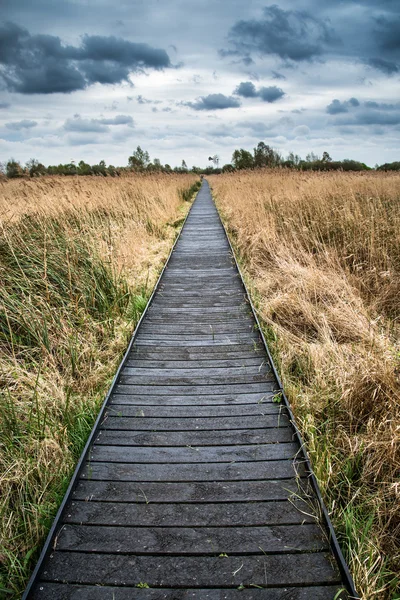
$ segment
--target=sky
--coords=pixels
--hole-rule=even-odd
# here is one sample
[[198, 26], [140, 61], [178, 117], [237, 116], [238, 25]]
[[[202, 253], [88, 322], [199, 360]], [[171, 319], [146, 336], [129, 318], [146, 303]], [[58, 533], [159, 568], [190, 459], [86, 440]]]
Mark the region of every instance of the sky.
[[292, 151], [303, 157], [312, 151], [321, 156], [325, 150], [336, 160], [351, 158], [373, 165], [400, 160], [400, 1], [392, 0], [284, 0], [274, 3], [252, 0], [0, 0], [0, 162], [13, 157], [23, 163], [34, 157], [47, 165], [83, 160], [92, 164], [102, 161], [123, 167], [138, 144], [163, 163], [178, 167], [184, 159], [189, 166], [206, 166], [210, 155], [219, 154], [221, 165], [230, 162], [234, 148], [251, 149], [261, 140], [286, 155]]

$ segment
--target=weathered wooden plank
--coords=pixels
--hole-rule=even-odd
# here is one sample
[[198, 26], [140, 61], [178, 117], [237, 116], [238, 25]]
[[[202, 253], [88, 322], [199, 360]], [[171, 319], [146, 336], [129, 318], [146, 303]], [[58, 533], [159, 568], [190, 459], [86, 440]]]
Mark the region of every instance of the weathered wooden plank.
[[[174, 348], [178, 347], [183, 348], [193, 347], [204, 348], [208, 352], [213, 348], [218, 351], [223, 347], [229, 346], [236, 347], [243, 346], [243, 341], [247, 338], [240, 338], [234, 339], [230, 336], [219, 336], [218, 338], [212, 339], [205, 338], [201, 340], [188, 336], [187, 340], [180, 338], [176, 339], [156, 338], [151, 339], [147, 336], [143, 338], [138, 335], [135, 343], [136, 347], [146, 346], [151, 347], [155, 347], [159, 349], [164, 348]], [[254, 337], [254, 344], [257, 349], [258, 338]]]
[[145, 344], [138, 346], [136, 344], [130, 354], [130, 360], [137, 358], [145, 360], [186, 360], [195, 361], [228, 360], [257, 359], [261, 362], [267, 360], [265, 355], [256, 347], [239, 345], [226, 347], [222, 346], [210, 346], [202, 348], [186, 346], [170, 346], [167, 348], [158, 348], [150, 345], [147, 349]]
[[208, 396], [204, 395], [200, 396], [195, 395], [175, 396], [142, 396], [127, 393], [123, 394], [115, 392], [112, 396], [110, 404], [116, 403], [123, 404], [150, 406], [202, 406], [209, 405], [214, 406], [250, 404], [267, 404], [271, 403], [273, 398], [277, 398], [276, 392], [272, 392], [251, 394], [244, 393], [225, 395], [221, 394], [214, 396], [210, 395]]
[[195, 335], [197, 336], [204, 335], [213, 337], [218, 334], [223, 334], [228, 335], [238, 333], [255, 332], [254, 324], [239, 321], [235, 322], [211, 322], [204, 324], [194, 323], [191, 321], [185, 324], [172, 322], [167, 320], [163, 322], [146, 322], [141, 329], [143, 335], [163, 334], [170, 335], [180, 335], [184, 332], [185, 335]]
[[80, 552], [103, 552], [105, 548], [108, 553], [133, 553], [137, 556], [141, 555], [162, 556], [172, 554], [195, 556], [218, 556], [221, 552], [231, 555], [266, 555], [282, 553], [315, 552], [327, 550], [328, 546], [319, 527], [314, 524], [276, 525], [265, 527], [161, 527], [138, 527], [65, 524], [58, 535], [56, 549]]
[[229, 384], [218, 384], [214, 383], [210, 385], [166, 385], [162, 387], [154, 385], [152, 385], [118, 384], [116, 388], [117, 393], [127, 393], [141, 395], [182, 395], [205, 395], [209, 396], [211, 393], [215, 396], [220, 394], [257, 393], [264, 394], [276, 390], [275, 383], [267, 380], [265, 383], [251, 383]]
[[312, 492], [309, 486], [308, 479], [292, 478], [277, 480], [269, 479], [238, 481], [232, 481], [144, 482], [106, 481], [80, 480], [72, 495], [74, 499], [88, 501], [114, 502], [155, 503], [170, 503], [174, 502], [185, 503], [214, 503], [272, 501], [280, 500], [285, 501], [289, 498], [296, 500], [299, 496], [312, 497]]
[[316, 518], [311, 515], [313, 508], [306, 501], [293, 498], [291, 501], [222, 503], [216, 504], [167, 504], [137, 503], [133, 502], [117, 503], [75, 500], [69, 505], [64, 519], [65, 523], [100, 525], [128, 526], [198, 527], [210, 526], [214, 527], [229, 526], [266, 526], [311, 523], [316, 523]]
[[103, 481], [162, 481], [166, 482], [191, 481], [242, 481], [260, 479], [285, 479], [294, 477], [297, 473], [301, 476], [305, 476], [305, 470], [302, 463], [286, 460], [272, 460], [268, 461], [233, 463], [195, 463], [160, 464], [109, 463], [94, 462], [86, 464], [81, 476], [84, 479]]
[[254, 367], [262, 369], [270, 366], [265, 357], [259, 358], [258, 357], [229, 359], [199, 360], [161, 360], [163, 359], [155, 360], [150, 357], [146, 358], [139, 356], [132, 355], [127, 361], [125, 366], [129, 367], [149, 369], [206, 369], [212, 371], [223, 368], [228, 370], [233, 369], [247, 369], [250, 367]]
[[148, 341], [155, 340], [158, 342], [179, 341], [189, 341], [193, 343], [199, 342], [206, 345], [212, 345], [219, 341], [221, 343], [232, 343], [244, 340], [259, 340], [259, 336], [258, 332], [220, 333], [210, 331], [204, 334], [198, 333], [162, 333], [152, 332], [154, 333], [142, 332], [139, 333], [137, 339], [141, 341], [148, 340]]
[[110, 554], [102, 554], [71, 552], [54, 552], [43, 575], [43, 580], [105, 585], [136, 585], [140, 582], [145, 582], [151, 587], [167, 585], [181, 587], [223, 586], [236, 588], [240, 585], [277, 586], [311, 584], [338, 583], [340, 579], [338, 572], [331, 564], [330, 555], [323, 553], [272, 555], [221, 558], [217, 557], [157, 557]]
[[199, 376], [196, 370], [193, 375], [183, 375], [175, 374], [175, 375], [148, 373], [138, 373], [132, 374], [129, 367], [124, 370], [119, 379], [121, 385], [150, 386], [151, 387], [156, 386], [164, 388], [169, 386], [186, 388], [189, 386], [223, 386], [237, 384], [243, 386], [250, 384], [259, 383], [275, 384], [275, 379], [270, 371], [263, 373], [257, 371], [254, 373], [237, 373], [230, 375], [215, 375], [211, 373], [208, 375]]
[[164, 368], [155, 366], [151, 368], [144, 366], [137, 368], [135, 364], [131, 365], [127, 364], [124, 369], [124, 374], [132, 376], [142, 376], [146, 375], [154, 377], [189, 377], [193, 376], [197, 378], [205, 377], [208, 375], [226, 377], [233, 375], [258, 375], [263, 376], [271, 374], [271, 369], [265, 364], [247, 365], [241, 365], [233, 367], [211, 367], [203, 368], [200, 366], [193, 368], [191, 364], [187, 364], [180, 367], [170, 367]]
[[282, 413], [281, 415], [270, 415], [231, 417], [209, 417], [187, 418], [128, 417], [109, 415], [103, 420], [100, 429], [128, 430], [139, 431], [173, 431], [218, 430], [253, 429], [264, 429], [268, 427], [287, 427], [289, 420], [286, 414]]
[[31, 600], [172, 600], [242, 600], [251, 596], [251, 600], [333, 600], [344, 600], [349, 597], [339, 593], [341, 588], [337, 586], [290, 587], [257, 589], [253, 587], [248, 587], [246, 592], [230, 589], [212, 589], [208, 588], [202, 589], [172, 589], [168, 588], [146, 589], [140, 589], [133, 587], [102, 586], [71, 584], [63, 584], [43, 582], [40, 589], [34, 593]]
[[290, 442], [294, 441], [294, 434], [291, 428], [287, 427], [282, 427], [278, 428], [274, 428], [250, 430], [204, 431], [192, 431], [170, 432], [143, 432], [119, 430], [100, 430], [96, 438], [96, 444], [128, 446], [203, 446], [232, 445], [239, 444], [243, 445], [250, 444], [260, 444], [284, 442]]
[[[98, 445], [94, 445], [90, 453], [91, 462], [153, 464], [196, 463], [230, 463], [235, 461], [248, 462], [290, 459], [294, 458], [298, 451], [298, 444], [293, 442], [255, 445], [213, 446], [163, 447], [134, 447]], [[173, 437], [170, 444], [173, 445]]]
[[185, 417], [198, 418], [202, 417], [237, 416], [256, 416], [270, 414], [276, 415], [280, 413], [279, 405], [271, 402], [267, 404], [258, 404], [230, 405], [215, 406], [209, 405], [203, 406], [178, 406], [166, 407], [160, 406], [156, 407], [136, 405], [132, 406], [118, 403], [118, 397], [114, 396], [115, 400], [110, 403], [107, 413], [111, 416], [138, 417], [149, 417], [153, 418], [170, 417], [176, 418]]

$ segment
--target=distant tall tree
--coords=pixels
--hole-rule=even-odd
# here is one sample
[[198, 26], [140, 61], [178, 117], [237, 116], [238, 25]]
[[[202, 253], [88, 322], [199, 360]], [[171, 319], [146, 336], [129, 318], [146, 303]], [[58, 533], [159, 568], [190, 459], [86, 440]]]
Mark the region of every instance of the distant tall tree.
[[301, 158], [299, 155], [295, 154], [292, 152], [290, 152], [286, 160], [287, 166], [299, 166], [301, 162]]
[[150, 157], [148, 152], [143, 150], [138, 146], [136, 150], [128, 159], [128, 162], [131, 169], [139, 171], [144, 170], [149, 165], [150, 161]]
[[254, 167], [273, 167], [279, 165], [281, 161], [281, 158], [278, 152], [276, 152], [273, 148], [261, 141], [260, 141], [257, 146], [254, 150]]
[[254, 167], [254, 162], [253, 155], [249, 151], [242, 149], [238, 149], [233, 152], [232, 158], [232, 162], [233, 166], [237, 169], [248, 169]]
[[331, 157], [327, 151], [324, 151], [322, 157], [322, 162], [326, 163], [328, 162], [332, 162], [332, 158]]
[[187, 168], [187, 164], [185, 160], [182, 160], [181, 168], [183, 171], [187, 171], [188, 170]]
[[22, 177], [24, 173], [22, 168], [19, 162], [12, 158], [11, 157], [6, 164], [6, 176], [9, 178], [13, 178]]
[[156, 158], [154, 158], [153, 163], [155, 172], [156, 171], [161, 171], [162, 169], [162, 167], [160, 159]]
[[28, 171], [31, 177], [39, 176], [47, 174], [46, 173], [46, 167], [36, 159], [32, 159], [34, 158], [28, 160], [26, 164], [26, 168]]
[[92, 168], [89, 164], [82, 160], [78, 163], [78, 174], [81, 175], [92, 175], [93, 173]]

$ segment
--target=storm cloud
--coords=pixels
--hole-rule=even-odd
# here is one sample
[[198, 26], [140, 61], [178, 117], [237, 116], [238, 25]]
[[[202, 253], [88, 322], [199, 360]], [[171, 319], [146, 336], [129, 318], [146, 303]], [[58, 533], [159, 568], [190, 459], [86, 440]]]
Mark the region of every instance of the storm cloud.
[[286, 93], [280, 88], [276, 86], [270, 86], [268, 87], [261, 87], [258, 91], [258, 96], [264, 101], [270, 103], [274, 102], [282, 98]]
[[291, 10], [284, 10], [275, 5], [264, 7], [262, 19], [240, 20], [231, 28], [228, 37], [233, 50], [222, 51], [222, 55], [232, 53], [250, 57], [252, 54], [263, 55], [276, 55], [283, 59], [289, 59], [293, 61], [303, 61], [315, 59], [324, 54], [326, 48], [337, 42], [337, 38], [331, 26], [326, 22], [312, 16], [307, 11]]
[[371, 125], [392, 126], [396, 126], [400, 124], [400, 103], [394, 104], [385, 103], [373, 101], [368, 101], [360, 102], [355, 98], [351, 98], [350, 100], [342, 102], [336, 99], [327, 107], [327, 112], [333, 116], [340, 115], [335, 122], [341, 126], [348, 125], [352, 126], [357, 125], [367, 126]]
[[238, 95], [245, 98], [252, 98], [257, 97], [258, 93], [256, 88], [255, 86], [252, 82], [248, 81], [249, 82], [241, 82], [237, 87], [234, 92], [234, 94]]
[[211, 94], [205, 96], [200, 97], [194, 102], [188, 102], [183, 104], [195, 110], [200, 111], [204, 110], [207, 111], [220, 110], [230, 108], [236, 108], [241, 106], [240, 101], [236, 98], [232, 96], [227, 96], [221, 93]]
[[93, 83], [116, 84], [124, 81], [129, 82], [129, 74], [148, 68], [157, 70], [172, 66], [169, 57], [165, 50], [151, 47], [147, 44], [130, 42], [113, 36], [96, 36], [84, 35], [80, 46], [64, 45], [59, 37], [51, 35], [32, 35], [25, 29], [13, 23], [6, 23], [0, 30], [0, 76], [7, 90], [24, 94], [38, 94], [67, 93], [84, 89]]
[[240, 96], [244, 98], [254, 98], [258, 97], [265, 102], [271, 103], [276, 101], [283, 97], [285, 93], [282, 89], [276, 86], [262, 87], [257, 89], [253, 83], [249, 81], [245, 82], [241, 82], [234, 91], [234, 94]]
[[328, 105], [326, 109], [327, 113], [333, 115], [343, 113], [347, 113], [350, 107], [357, 107], [360, 105], [359, 100], [353, 97], [348, 100], [342, 102], [336, 98]]

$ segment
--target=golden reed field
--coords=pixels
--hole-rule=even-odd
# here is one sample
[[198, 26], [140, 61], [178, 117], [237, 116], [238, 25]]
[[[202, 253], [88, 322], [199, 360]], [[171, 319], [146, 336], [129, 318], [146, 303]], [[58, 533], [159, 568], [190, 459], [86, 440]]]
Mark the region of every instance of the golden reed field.
[[29, 576], [111, 380], [179, 229], [189, 205], [184, 199], [189, 199], [196, 188], [197, 176], [180, 174], [115, 178], [75, 177], [49, 177], [31, 180], [0, 181], [0, 597], [19, 598]]
[[291, 404], [304, 437], [322, 491], [358, 589], [365, 600], [400, 598], [400, 350], [399, 346], [400, 288], [400, 175], [377, 173], [310, 173], [273, 170], [227, 174], [210, 177], [213, 193], [233, 241]]

